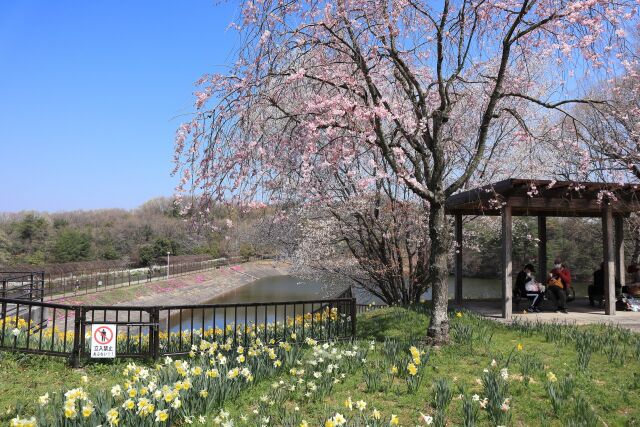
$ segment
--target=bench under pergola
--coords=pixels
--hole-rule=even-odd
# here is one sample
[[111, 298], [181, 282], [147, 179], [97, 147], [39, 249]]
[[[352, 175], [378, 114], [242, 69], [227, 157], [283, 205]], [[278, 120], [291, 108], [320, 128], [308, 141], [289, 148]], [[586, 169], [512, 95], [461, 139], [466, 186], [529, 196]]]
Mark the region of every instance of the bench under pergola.
[[446, 202], [447, 213], [455, 217], [455, 236], [457, 249], [455, 259], [455, 300], [458, 305], [463, 303], [462, 273], [463, 245], [462, 220], [464, 215], [473, 216], [488, 215], [501, 216], [502, 222], [501, 278], [503, 299], [502, 304], [502, 316], [506, 319], [510, 319], [512, 314], [512, 277], [513, 273], [512, 250], [513, 246], [512, 223], [512, 216], [536, 216], [538, 220], [538, 280], [544, 283], [546, 279], [547, 247], [546, 218], [550, 216], [561, 217], [598, 217], [602, 219], [603, 239], [603, 253], [605, 284], [605, 314], [615, 315], [615, 279], [624, 285], [625, 279], [624, 254], [624, 234], [623, 219], [636, 211], [640, 211], [640, 185], [629, 184], [536, 180], [511, 178], [492, 184], [456, 194], [449, 197]]

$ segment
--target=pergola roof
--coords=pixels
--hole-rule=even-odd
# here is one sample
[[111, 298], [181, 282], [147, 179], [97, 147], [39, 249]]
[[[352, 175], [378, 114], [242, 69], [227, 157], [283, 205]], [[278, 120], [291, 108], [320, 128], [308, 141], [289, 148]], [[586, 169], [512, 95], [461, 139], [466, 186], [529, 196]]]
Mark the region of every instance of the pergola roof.
[[507, 203], [511, 206], [513, 215], [524, 216], [568, 216], [601, 217], [603, 205], [610, 205], [614, 214], [620, 216], [628, 216], [631, 212], [640, 211], [640, 184], [631, 184], [538, 180], [510, 178], [505, 180], [456, 194], [449, 197], [446, 202], [447, 213], [455, 215], [500, 215], [502, 206]]

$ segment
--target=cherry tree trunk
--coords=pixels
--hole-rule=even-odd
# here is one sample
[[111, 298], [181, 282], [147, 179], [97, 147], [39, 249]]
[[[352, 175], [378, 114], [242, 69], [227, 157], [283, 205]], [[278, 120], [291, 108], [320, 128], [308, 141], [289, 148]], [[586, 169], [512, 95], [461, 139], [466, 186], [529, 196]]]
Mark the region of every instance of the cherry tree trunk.
[[433, 306], [431, 319], [427, 334], [427, 338], [428, 342], [434, 345], [446, 344], [449, 340], [448, 301], [448, 267], [447, 263], [450, 241], [451, 239], [448, 225], [445, 214], [444, 204], [438, 204], [432, 203], [430, 207], [429, 222], [429, 233], [431, 245], [430, 254], [430, 261], [428, 282], [431, 284]]

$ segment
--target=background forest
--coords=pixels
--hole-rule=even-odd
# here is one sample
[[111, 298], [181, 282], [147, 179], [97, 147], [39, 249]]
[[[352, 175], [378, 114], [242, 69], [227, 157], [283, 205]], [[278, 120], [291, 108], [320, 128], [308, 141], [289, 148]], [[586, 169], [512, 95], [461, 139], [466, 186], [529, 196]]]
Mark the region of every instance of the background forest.
[[[335, 247], [333, 253], [341, 260], [331, 259], [314, 243], [302, 260], [294, 259], [301, 256], [298, 249], [312, 231], [306, 228], [275, 226], [274, 209], [259, 209], [246, 212], [231, 206], [222, 206], [210, 213], [216, 226], [195, 228], [193, 221], [181, 216], [170, 198], [155, 198], [132, 210], [109, 209], [50, 213], [37, 212], [0, 213], [0, 268], [25, 267], [67, 263], [78, 263], [83, 266], [107, 267], [113, 265], [145, 266], [165, 263], [167, 250], [181, 259], [209, 258], [263, 254], [278, 254], [298, 264], [310, 257], [327, 267], [339, 263], [352, 256], [341, 244], [339, 239], [333, 239], [328, 243]], [[557, 255], [568, 262], [577, 281], [588, 282], [601, 261], [602, 251], [601, 220], [585, 218], [551, 218], [547, 219], [549, 264]], [[499, 277], [500, 230], [498, 217], [466, 218], [465, 227], [465, 252], [463, 269], [465, 277], [494, 278]], [[535, 218], [517, 217], [514, 221], [514, 268], [518, 269], [527, 262], [537, 263], [537, 224]], [[633, 219], [627, 222], [626, 252], [630, 262], [636, 262], [639, 255], [637, 241], [637, 227]], [[324, 279], [319, 271], [318, 279]]]
[[0, 266], [38, 265], [58, 263], [96, 262], [101, 260], [105, 266], [111, 261], [134, 266], [144, 266], [164, 262], [168, 251], [174, 256], [198, 255], [210, 258], [238, 255], [248, 256], [253, 255], [257, 248], [245, 238], [239, 237], [249, 235], [253, 217], [230, 207], [222, 207], [212, 213], [212, 217], [220, 223], [220, 227], [195, 228], [192, 223], [181, 216], [170, 198], [155, 198], [132, 210], [109, 209], [50, 213], [39, 212], [0, 213]]
[[[555, 256], [568, 263], [574, 277], [580, 282], [590, 282], [593, 272], [598, 269], [602, 259], [602, 235], [601, 220], [597, 218], [565, 218], [547, 217], [547, 238], [548, 264], [545, 270], [550, 271]], [[465, 229], [472, 237], [464, 257], [464, 275], [468, 277], [498, 277], [500, 265], [499, 260], [501, 241], [499, 220], [495, 218], [476, 218], [465, 223]], [[533, 217], [515, 217], [514, 222], [514, 245], [513, 249], [514, 271], [517, 272], [526, 262], [532, 262], [538, 269], [537, 256], [537, 220]], [[638, 262], [639, 253], [636, 220], [626, 221], [625, 248], [627, 262]]]

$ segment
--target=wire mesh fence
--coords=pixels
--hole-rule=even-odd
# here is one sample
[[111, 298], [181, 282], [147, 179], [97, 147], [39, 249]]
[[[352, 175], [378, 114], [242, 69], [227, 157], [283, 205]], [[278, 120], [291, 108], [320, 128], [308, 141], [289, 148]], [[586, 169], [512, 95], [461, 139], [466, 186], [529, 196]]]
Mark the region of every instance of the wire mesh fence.
[[101, 269], [92, 269], [61, 272], [50, 271], [38, 272], [0, 272], [0, 297], [7, 298], [54, 301], [68, 297], [98, 292], [119, 287], [137, 285], [144, 283], [173, 278], [255, 260], [272, 259], [272, 255], [261, 255], [253, 257], [234, 257], [174, 263], [169, 265], [163, 265], [140, 268], [129, 268], [117, 267]]

